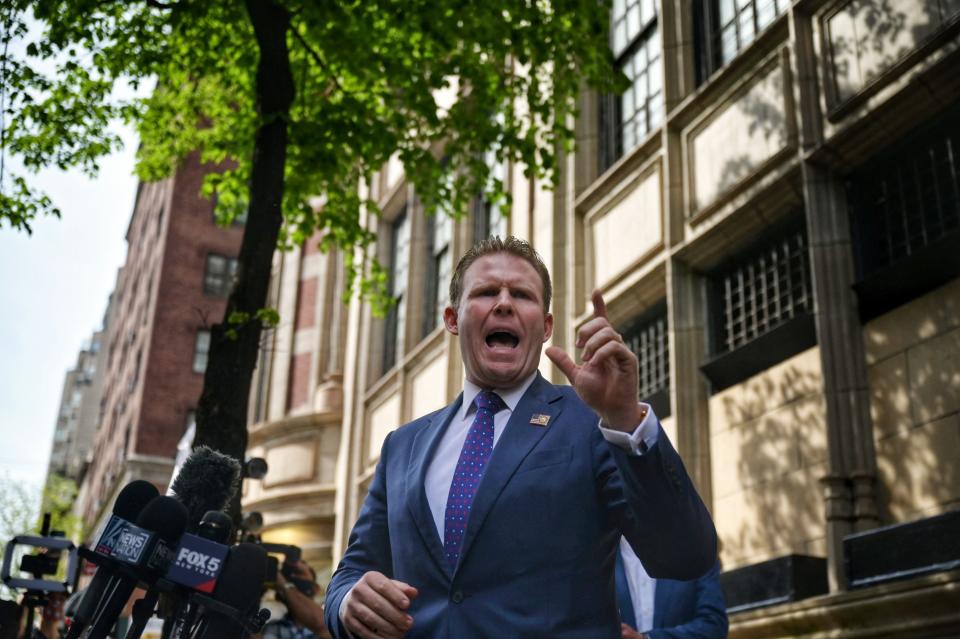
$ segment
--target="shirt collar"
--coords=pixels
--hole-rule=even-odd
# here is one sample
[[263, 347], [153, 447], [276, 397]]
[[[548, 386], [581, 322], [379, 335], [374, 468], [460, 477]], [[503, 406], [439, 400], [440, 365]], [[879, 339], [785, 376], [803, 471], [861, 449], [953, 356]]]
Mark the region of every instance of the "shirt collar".
[[[505, 389], [492, 389], [500, 396], [507, 408], [511, 413], [515, 410], [521, 398], [537, 376], [537, 371], [534, 371], [531, 375], [526, 378], [517, 386]], [[473, 403], [475, 398], [482, 389], [470, 381], [465, 379], [464, 383], [462, 404], [456, 416], [461, 420], [465, 420], [474, 409]]]

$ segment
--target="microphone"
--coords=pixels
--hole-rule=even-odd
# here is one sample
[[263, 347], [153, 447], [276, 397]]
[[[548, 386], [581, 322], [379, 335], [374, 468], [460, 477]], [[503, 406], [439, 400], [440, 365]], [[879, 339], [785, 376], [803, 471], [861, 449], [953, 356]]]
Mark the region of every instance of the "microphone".
[[94, 618], [99, 604], [108, 586], [113, 580], [116, 570], [108, 559], [110, 552], [110, 532], [138, 517], [145, 505], [159, 494], [157, 488], [149, 482], [142, 480], [134, 480], [122, 488], [114, 503], [112, 513], [94, 547], [98, 556], [89, 557], [98, 567], [79, 604], [65, 639], [77, 639], [90, 621]]
[[[152, 586], [145, 596], [134, 604], [130, 625], [124, 639], [139, 639], [153, 613], [162, 591], [166, 595], [175, 597], [181, 603], [190, 595], [175, 588], [179, 586], [205, 593], [212, 593], [229, 549], [226, 545], [232, 531], [232, 521], [228, 515], [219, 511], [208, 511], [201, 520], [196, 534], [184, 533], [180, 538], [178, 547], [174, 553], [174, 559], [161, 580]], [[187, 614], [185, 610], [178, 610], [178, 616]]]
[[251, 543], [242, 543], [231, 548], [220, 579], [213, 593], [214, 602], [206, 605], [198, 627], [191, 639], [242, 639], [248, 632], [248, 624], [252, 620], [261, 625], [270, 614], [265, 611], [256, 612], [259, 602], [267, 567], [267, 553], [261, 546]]
[[115, 623], [137, 585], [142, 581], [152, 585], [167, 569], [173, 558], [174, 548], [187, 525], [187, 512], [183, 505], [171, 497], [157, 496], [147, 504], [137, 519], [137, 524], [127, 526], [117, 537], [117, 542], [110, 554], [117, 562], [119, 575], [113, 587], [101, 605], [95, 621], [89, 631], [83, 635], [83, 639], [104, 639]]
[[236, 459], [204, 446], [195, 449], [186, 460], [171, 484], [170, 491], [186, 508], [188, 513], [188, 533], [195, 533], [203, 517], [210, 511], [222, 511], [229, 503], [238, 489], [240, 478], [240, 464]]
[[218, 577], [222, 570], [229, 548], [226, 544], [232, 532], [232, 521], [226, 514], [219, 511], [208, 511], [199, 524], [197, 534], [185, 533], [181, 538], [179, 547], [176, 552], [176, 557], [165, 576], [168, 581], [200, 592], [209, 593], [214, 592]]

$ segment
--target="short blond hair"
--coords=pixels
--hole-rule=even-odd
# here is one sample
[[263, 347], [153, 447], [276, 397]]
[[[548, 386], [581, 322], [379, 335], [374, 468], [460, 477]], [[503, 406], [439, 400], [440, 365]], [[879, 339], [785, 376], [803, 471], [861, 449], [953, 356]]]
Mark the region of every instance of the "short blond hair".
[[540, 256], [527, 241], [511, 236], [502, 239], [498, 236], [493, 236], [478, 242], [467, 251], [461, 258], [458, 263], [451, 279], [449, 290], [450, 303], [453, 308], [458, 308], [463, 291], [463, 280], [467, 270], [478, 259], [485, 256], [500, 253], [506, 253], [518, 257], [531, 264], [540, 277], [542, 283], [544, 312], [549, 311], [552, 294], [552, 288], [550, 276], [547, 268]]

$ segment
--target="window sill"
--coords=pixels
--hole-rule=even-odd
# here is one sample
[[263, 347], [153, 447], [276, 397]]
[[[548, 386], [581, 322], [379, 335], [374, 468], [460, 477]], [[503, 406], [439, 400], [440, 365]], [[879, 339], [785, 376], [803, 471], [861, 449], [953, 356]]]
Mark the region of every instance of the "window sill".
[[741, 382], [792, 356], [817, 344], [817, 339], [814, 315], [808, 313], [789, 319], [743, 346], [717, 356], [700, 366], [701, 370], [711, 383], [711, 393], [715, 393]]
[[857, 296], [861, 323], [866, 323], [952, 280], [960, 274], [960, 230], [955, 230], [939, 240], [912, 255], [889, 264], [873, 272], [853, 286]]

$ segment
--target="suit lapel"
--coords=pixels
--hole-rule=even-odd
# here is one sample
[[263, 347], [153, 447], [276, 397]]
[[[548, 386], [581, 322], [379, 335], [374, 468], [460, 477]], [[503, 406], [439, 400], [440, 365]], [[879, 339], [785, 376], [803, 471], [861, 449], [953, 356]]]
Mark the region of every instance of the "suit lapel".
[[[536, 378], [518, 404], [506, 426], [494, 450], [473, 502], [461, 553], [461, 563], [469, 551], [473, 541], [495, 502], [523, 460], [551, 427], [556, 427], [557, 418], [562, 409], [560, 401], [562, 394], [538, 373]], [[547, 416], [547, 426], [531, 424], [533, 415]]]
[[443, 547], [427, 500], [425, 488], [425, 478], [429, 463], [448, 424], [461, 405], [462, 393], [456, 400], [434, 416], [430, 423], [416, 434], [413, 442], [406, 480], [406, 501], [414, 522], [430, 554], [444, 574], [451, 576], [448, 565], [444, 557]]

